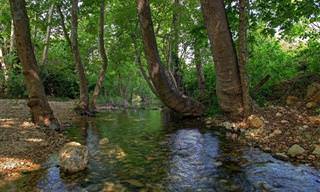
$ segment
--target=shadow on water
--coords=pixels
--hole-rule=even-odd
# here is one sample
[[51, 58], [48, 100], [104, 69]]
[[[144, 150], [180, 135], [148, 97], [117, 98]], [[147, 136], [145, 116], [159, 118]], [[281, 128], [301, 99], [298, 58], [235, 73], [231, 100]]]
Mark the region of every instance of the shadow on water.
[[85, 119], [74, 123], [74, 127], [68, 131], [68, 136], [88, 146], [90, 155], [89, 166], [86, 171], [73, 175], [64, 175], [59, 169], [56, 155], [51, 156], [42, 175], [35, 185], [38, 190], [59, 192], [66, 191], [175, 191], [204, 191], [208, 192], [221, 191], [284, 191], [288, 192], [309, 191], [320, 192], [320, 171], [306, 166], [295, 166], [289, 163], [274, 159], [271, 155], [262, 152], [257, 149], [245, 147], [234, 141], [226, 139], [225, 133], [216, 131], [202, 129], [201, 122], [197, 120], [192, 123], [174, 123], [168, 121], [168, 116], [161, 116], [160, 111], [139, 111], [135, 112], [117, 112], [101, 114], [94, 119]]

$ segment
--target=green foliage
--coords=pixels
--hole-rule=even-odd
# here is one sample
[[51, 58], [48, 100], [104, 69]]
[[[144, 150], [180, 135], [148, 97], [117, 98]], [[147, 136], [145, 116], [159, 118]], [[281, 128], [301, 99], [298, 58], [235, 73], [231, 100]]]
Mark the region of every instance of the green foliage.
[[[258, 84], [266, 75], [270, 75], [271, 79], [263, 87], [259, 95], [258, 100], [269, 94], [272, 87], [284, 80], [289, 79], [303, 72], [314, 73], [320, 73], [319, 10], [319, 4], [315, 1], [298, 1], [286, 0], [282, 1], [270, 0], [250, 1], [249, 49], [250, 47], [249, 61], [247, 68], [251, 88]], [[181, 1], [182, 6], [178, 7], [173, 6], [172, 1], [164, 0], [150, 1], [158, 48], [163, 64], [168, 67], [169, 45], [172, 34], [172, 19], [174, 12], [179, 14], [178, 36], [175, 40], [179, 41], [179, 59], [184, 88], [186, 93], [192, 97], [199, 98], [199, 91], [193, 51], [195, 47], [200, 50], [201, 61], [203, 65], [206, 85], [206, 98], [201, 98], [208, 108], [208, 114], [214, 114], [219, 112], [218, 102], [215, 92], [216, 79], [214, 65], [199, 1]], [[138, 95], [146, 100], [155, 99], [140, 71], [135, 60], [138, 53], [142, 53], [142, 62], [145, 69], [147, 65], [144, 58], [135, 1], [110, 0], [106, 2], [105, 43], [109, 63], [105, 80], [103, 84], [99, 101], [117, 103], [131, 102], [132, 97]], [[60, 16], [54, 11], [51, 24], [52, 31], [47, 65], [41, 66], [41, 75], [47, 94], [54, 97], [77, 98], [79, 94], [78, 79], [69, 45], [64, 38], [60, 25]], [[101, 66], [101, 62], [98, 45], [99, 0], [83, 1], [79, 8], [79, 45], [82, 61], [85, 67], [89, 86], [89, 92], [93, 91]], [[5, 60], [8, 68], [9, 80], [4, 83], [4, 72], [0, 70], [0, 91], [6, 91], [6, 97], [26, 97], [26, 92], [21, 71], [21, 65], [15, 51], [10, 53], [8, 49], [10, 39], [11, 25], [10, 7], [8, 1], [0, 0], [0, 47], [5, 51]], [[65, 16], [65, 21], [68, 32], [70, 31], [70, 2], [53, 1], [27, 1], [27, 7], [30, 20], [31, 35], [38, 62], [41, 58], [47, 26], [46, 18], [48, 9], [52, 3], [62, 3], [62, 11]], [[238, 2], [231, 0], [226, 0], [225, 4], [230, 27], [236, 44], [239, 21], [238, 10]], [[138, 48], [137, 52], [133, 44]], [[306, 66], [306, 70], [300, 67]]]
[[311, 40], [306, 43], [308, 44], [303, 45], [297, 50], [296, 61], [298, 63], [304, 67], [307, 69], [305, 70], [311, 73], [320, 73], [320, 41], [318, 40]]
[[12, 71], [12, 72], [9, 73], [9, 78], [6, 85], [6, 97], [13, 98], [26, 98], [27, 96], [27, 94], [24, 82], [24, 78], [21, 72], [16, 73]]
[[282, 48], [280, 43], [275, 38], [267, 37], [259, 35], [256, 35], [255, 42], [252, 44], [251, 49], [250, 57], [247, 69], [249, 76], [249, 80], [251, 88], [258, 84], [265, 76], [270, 75], [271, 79], [265, 84], [262, 91], [267, 91], [274, 85], [281, 81], [286, 80], [291, 78], [297, 74], [297, 65], [294, 61], [294, 56], [292, 52], [286, 51]]

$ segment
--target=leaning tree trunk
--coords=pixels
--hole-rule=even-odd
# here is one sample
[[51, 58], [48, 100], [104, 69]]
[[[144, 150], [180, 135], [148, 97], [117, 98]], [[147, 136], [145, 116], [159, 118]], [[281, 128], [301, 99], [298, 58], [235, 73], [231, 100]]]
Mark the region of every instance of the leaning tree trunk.
[[89, 114], [89, 96], [88, 92], [87, 79], [86, 79], [84, 67], [82, 63], [78, 44], [78, 36], [77, 32], [78, 24], [78, 0], [72, 0], [71, 17], [72, 20], [71, 25], [71, 43], [72, 47], [71, 48], [73, 55], [73, 57], [77, 71], [79, 76], [80, 96], [80, 106], [81, 114], [85, 115]]
[[16, 41], [17, 52], [22, 64], [23, 72], [28, 93], [29, 100], [28, 105], [30, 108], [33, 122], [37, 124], [41, 124], [47, 126], [52, 129], [59, 130], [60, 126], [58, 120], [54, 117], [53, 112], [47, 100], [42, 82], [39, 76], [39, 71], [38, 67], [34, 53], [33, 48], [31, 41], [30, 33], [29, 18], [28, 18], [24, 0], [10, 0], [11, 11], [14, 24], [14, 28]]
[[141, 60], [141, 51], [138, 46], [135, 38], [137, 37], [134, 35], [132, 35], [132, 37], [135, 53], [135, 62], [139, 68], [142, 75], [152, 92], [155, 96], [158, 96], [158, 94], [153, 84], [151, 79], [147, 73], [145, 69]]
[[231, 34], [229, 27], [224, 4], [224, 0], [201, 0], [201, 3], [204, 16], [207, 30], [211, 46], [214, 59], [217, 79], [216, 82], [216, 90], [219, 104], [223, 112], [224, 112], [232, 118], [238, 118], [243, 116], [244, 108], [243, 103], [242, 88], [240, 78], [237, 58], [235, 48], [234, 50], [233, 42]]
[[54, 5], [52, 4], [49, 9], [48, 11], [47, 22], [47, 29], [46, 34], [45, 43], [42, 56], [41, 64], [44, 65], [47, 63], [48, 55], [49, 45], [50, 41], [51, 27], [51, 22], [53, 13]]
[[148, 0], [137, 0], [138, 12], [144, 45], [145, 53], [148, 63], [148, 68], [151, 79], [160, 98], [165, 105], [171, 109], [179, 113], [190, 116], [198, 116], [203, 114], [204, 108], [202, 104], [184, 95], [174, 86], [173, 82], [169, 81], [168, 73], [165, 70], [161, 62], [156, 42], [151, 15], [150, 6]]
[[239, 57], [238, 64], [242, 89], [242, 93], [244, 112], [247, 117], [251, 112], [252, 110], [251, 99], [249, 94], [248, 81], [246, 72], [247, 54], [247, 33], [248, 21], [247, 8], [248, 4], [247, 0], [239, 0], [239, 48], [238, 53]]
[[104, 27], [105, 15], [104, 17], [105, 11], [105, 0], [101, 0], [100, 10], [99, 29], [99, 50], [102, 61], [102, 65], [101, 68], [95, 88], [93, 93], [91, 106], [93, 110], [96, 110], [96, 102], [98, 95], [99, 97], [100, 90], [102, 86], [103, 81], [104, 81], [107, 68], [108, 64], [108, 60], [106, 52], [104, 45]]

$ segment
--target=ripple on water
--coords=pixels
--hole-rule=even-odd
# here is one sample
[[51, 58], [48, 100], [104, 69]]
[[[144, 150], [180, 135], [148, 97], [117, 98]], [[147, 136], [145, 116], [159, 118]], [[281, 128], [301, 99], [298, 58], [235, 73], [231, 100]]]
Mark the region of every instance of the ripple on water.
[[[184, 126], [173, 130], [161, 121], [160, 113], [156, 111], [140, 111], [127, 113], [112, 113], [106, 114], [107, 119], [100, 118], [83, 123], [71, 133], [88, 146], [90, 157], [88, 170], [77, 175], [70, 176], [60, 173], [54, 154], [47, 164], [47, 168], [42, 174], [41, 178], [36, 185], [40, 191], [60, 192], [69, 191], [100, 191], [107, 188], [127, 189], [129, 191], [137, 191], [146, 189], [171, 192], [200, 191], [210, 192], [217, 191], [248, 191], [305, 192], [320, 192], [320, 171], [314, 169], [307, 166], [295, 166], [289, 163], [275, 159], [270, 155], [257, 150], [244, 147], [233, 141], [228, 140], [213, 131], [204, 131], [197, 128], [187, 130]], [[126, 154], [120, 158], [115, 155], [109, 155], [113, 151], [121, 151]], [[109, 142], [102, 145], [98, 142], [103, 138], [108, 138]], [[86, 130], [85, 134], [78, 134], [78, 130]], [[81, 129], [84, 125], [86, 129]]]

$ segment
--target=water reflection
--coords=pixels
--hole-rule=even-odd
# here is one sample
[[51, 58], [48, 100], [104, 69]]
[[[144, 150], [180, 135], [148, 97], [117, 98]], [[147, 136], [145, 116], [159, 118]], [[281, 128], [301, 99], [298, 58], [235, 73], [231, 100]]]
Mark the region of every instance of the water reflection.
[[215, 191], [213, 183], [216, 172], [216, 166], [213, 160], [218, 154], [218, 140], [208, 134], [201, 134], [198, 129], [186, 129], [182, 130], [178, 130], [175, 134], [172, 134], [170, 146], [171, 152], [170, 164], [170, 168], [168, 172], [169, 178], [168, 191]]
[[[189, 191], [267, 191], [320, 192], [320, 172], [306, 166], [295, 166], [289, 163], [274, 159], [273, 157], [258, 150], [242, 146], [235, 141], [226, 140], [222, 133], [208, 130], [201, 130], [201, 124], [178, 124], [166, 122], [157, 111], [139, 111], [137, 112], [115, 113], [104, 114], [95, 119], [84, 119], [76, 124], [75, 128], [69, 131], [70, 137], [88, 146], [90, 159], [88, 169], [84, 172], [74, 175], [64, 175], [57, 166], [57, 158], [54, 154], [46, 164], [47, 168], [42, 177], [36, 184], [38, 190], [55, 192], [72, 191], [101, 191], [105, 189], [116, 188], [118, 192], [122, 190], [133, 191], [168, 191], [172, 192]], [[107, 137], [107, 142], [98, 142]], [[119, 158], [120, 153], [125, 154]]]

